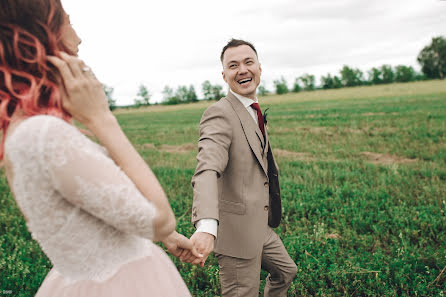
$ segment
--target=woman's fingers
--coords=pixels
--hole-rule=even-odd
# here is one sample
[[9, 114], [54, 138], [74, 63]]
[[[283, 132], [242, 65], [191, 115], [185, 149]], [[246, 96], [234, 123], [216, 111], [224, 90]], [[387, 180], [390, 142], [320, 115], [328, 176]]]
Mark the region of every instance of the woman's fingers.
[[84, 75], [84, 71], [82, 69], [86, 67], [85, 63], [81, 60], [76, 57], [68, 55], [67, 53], [63, 52], [61, 52], [60, 55], [63, 60], [67, 63], [74, 77], [80, 77]]
[[70, 68], [67, 63], [63, 60], [55, 56], [48, 56], [47, 58], [49, 62], [55, 66], [59, 71], [65, 84], [68, 84], [74, 81], [74, 77], [72, 72], [71, 72]]
[[203, 255], [197, 252], [195, 248], [191, 248], [193, 249], [184, 249], [178, 257], [179, 257], [182, 262], [187, 263], [196, 264], [201, 264], [199, 263], [203, 262]]
[[179, 256], [180, 260], [184, 262], [185, 262], [187, 258], [188, 258], [190, 254], [189, 250], [185, 249], [184, 249]]
[[189, 250], [186, 255], [182, 258], [184, 259], [183, 262], [190, 263], [195, 259], [195, 258], [191, 252]]
[[[89, 78], [85, 74], [85, 69], [91, 70], [89, 67], [87, 67], [83, 61], [73, 56], [71, 56], [64, 52], [60, 52], [60, 57], [48, 56], [48, 61], [49, 61], [58, 68], [65, 82], [73, 81], [75, 78]], [[93, 78], [94, 76], [89, 75]]]
[[64, 89], [66, 94], [63, 98], [62, 102], [64, 109], [80, 122], [87, 125], [95, 121], [99, 121], [100, 116], [106, 116], [110, 112], [102, 85], [94, 76], [90, 70], [82, 60], [61, 52], [59, 57], [49, 56], [48, 61], [54, 65], [59, 71], [63, 81]]
[[203, 263], [202, 262], [202, 258], [195, 258], [194, 261], [193, 259], [191, 263], [190, 261], [191, 264], [196, 265]]

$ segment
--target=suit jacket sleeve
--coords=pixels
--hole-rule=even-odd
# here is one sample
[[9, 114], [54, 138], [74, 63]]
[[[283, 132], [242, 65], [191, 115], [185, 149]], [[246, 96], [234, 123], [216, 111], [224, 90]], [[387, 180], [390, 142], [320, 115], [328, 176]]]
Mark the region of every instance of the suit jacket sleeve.
[[205, 218], [210, 218], [219, 220], [218, 201], [219, 194], [221, 193], [221, 175], [223, 175], [228, 162], [228, 158], [232, 135], [232, 131], [229, 119], [222, 109], [214, 104], [205, 111], [200, 122], [200, 133], [198, 145], [197, 165], [195, 173], [192, 179], [192, 185], [194, 189], [194, 193], [192, 213], [192, 221], [194, 224], [199, 220]]

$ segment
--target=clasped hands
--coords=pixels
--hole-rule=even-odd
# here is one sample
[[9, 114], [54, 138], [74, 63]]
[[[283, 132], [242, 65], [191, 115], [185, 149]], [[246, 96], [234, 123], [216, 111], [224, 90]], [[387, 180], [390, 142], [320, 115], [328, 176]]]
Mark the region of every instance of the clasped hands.
[[199, 265], [203, 267], [205, 262], [210, 254], [214, 248], [214, 236], [208, 233], [202, 232], [197, 232], [192, 235], [190, 239], [188, 239], [184, 236], [175, 231], [171, 234], [162, 241], [166, 247], [169, 252], [174, 256], [179, 258], [182, 262], [195, 264]]

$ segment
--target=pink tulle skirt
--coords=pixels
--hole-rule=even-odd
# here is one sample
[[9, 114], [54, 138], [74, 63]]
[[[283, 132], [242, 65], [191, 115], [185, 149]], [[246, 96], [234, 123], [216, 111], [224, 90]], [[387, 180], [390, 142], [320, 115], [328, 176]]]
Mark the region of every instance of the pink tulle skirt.
[[63, 276], [53, 268], [48, 274], [35, 296], [40, 297], [131, 297], [146, 297], [150, 296], [163, 297], [191, 296], [185, 284], [176, 268], [170, 259], [160, 247], [154, 245], [152, 254], [151, 255], [129, 263], [122, 266], [117, 273], [104, 282], [98, 282], [90, 280], [84, 280], [71, 284], [67, 284]]

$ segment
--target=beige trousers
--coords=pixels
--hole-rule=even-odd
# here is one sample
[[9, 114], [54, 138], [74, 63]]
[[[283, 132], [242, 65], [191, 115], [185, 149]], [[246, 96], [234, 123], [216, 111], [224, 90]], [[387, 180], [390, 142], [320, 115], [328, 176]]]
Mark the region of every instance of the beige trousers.
[[243, 259], [231, 257], [220, 254], [216, 254], [219, 263], [220, 271], [220, 281], [223, 297], [259, 297], [260, 274], [260, 270], [263, 269], [269, 272], [266, 281], [264, 292], [264, 297], [279, 297], [286, 296], [289, 287], [297, 272], [297, 268], [295, 264], [288, 254], [279, 236], [270, 228], [261, 253], [256, 257], [252, 259]]

